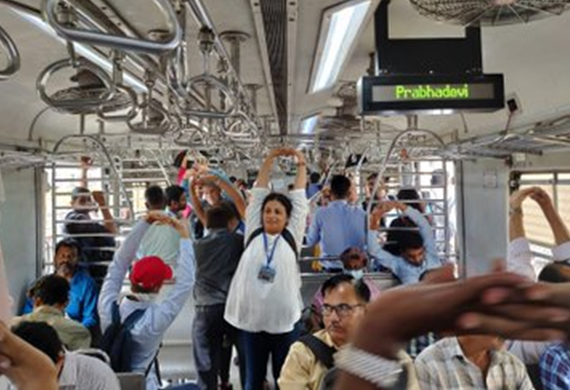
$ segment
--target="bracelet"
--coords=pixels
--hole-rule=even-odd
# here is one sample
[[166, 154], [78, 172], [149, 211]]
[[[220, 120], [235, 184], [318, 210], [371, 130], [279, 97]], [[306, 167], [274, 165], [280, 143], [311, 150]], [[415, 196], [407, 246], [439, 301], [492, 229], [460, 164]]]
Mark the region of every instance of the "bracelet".
[[509, 211], [509, 215], [511, 215], [511, 216], [516, 214], [521, 215], [523, 214], [523, 211], [521, 207], [510, 207]]
[[397, 384], [401, 377], [405, 372], [401, 363], [397, 361], [387, 359], [356, 348], [349, 344], [347, 347], [340, 350], [335, 356], [335, 365], [340, 369], [350, 374], [367, 381], [381, 388], [388, 389], [392, 388]]

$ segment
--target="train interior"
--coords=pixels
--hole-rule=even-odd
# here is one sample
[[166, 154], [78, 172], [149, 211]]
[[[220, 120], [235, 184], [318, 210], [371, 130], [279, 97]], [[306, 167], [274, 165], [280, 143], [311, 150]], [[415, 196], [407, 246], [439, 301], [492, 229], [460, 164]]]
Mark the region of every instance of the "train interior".
[[[15, 312], [20, 309], [31, 281], [53, 269], [54, 244], [66, 235], [63, 230], [71, 193], [81, 178], [81, 157], [91, 157], [87, 180], [90, 190], [102, 190], [119, 229], [118, 245], [145, 211], [144, 190], [150, 183], [165, 187], [176, 182], [178, 172], [173, 160], [180, 152], [251, 184], [269, 149], [286, 145], [304, 151], [310, 171], [350, 174], [355, 182], [360, 199], [364, 199], [370, 173], [388, 179], [385, 189], [389, 195], [409, 187], [417, 189], [431, 213], [439, 256], [457, 264], [458, 274], [468, 277], [489, 272], [495, 259], [507, 256], [509, 195], [513, 189], [538, 186], [551, 195], [562, 218], [570, 222], [570, 79], [567, 75], [570, 53], [568, 1], [547, 2], [518, 0], [490, 1], [480, 10], [461, 1], [379, 0], [231, 0], [57, 0], [0, 0], [0, 238]], [[165, 336], [159, 357], [163, 381], [174, 383], [195, 379], [191, 339], [192, 297]], [[492, 98], [448, 99], [417, 90], [423, 85], [451, 84], [432, 80], [486, 80], [501, 74]], [[538, 267], [550, 258], [554, 240], [537, 205], [525, 203], [525, 224]], [[306, 304], [327, 276], [311, 270], [318, 257], [310, 248], [302, 249], [302, 295]], [[283, 158], [274, 173], [273, 188], [284, 192], [295, 176], [294, 166]], [[380, 108], [384, 96], [367, 83], [401, 77], [392, 87], [401, 97]], [[370, 275], [382, 289], [397, 284], [389, 272]], [[458, 97], [471, 81], [451, 82]], [[407, 77], [415, 82], [399, 82]]]

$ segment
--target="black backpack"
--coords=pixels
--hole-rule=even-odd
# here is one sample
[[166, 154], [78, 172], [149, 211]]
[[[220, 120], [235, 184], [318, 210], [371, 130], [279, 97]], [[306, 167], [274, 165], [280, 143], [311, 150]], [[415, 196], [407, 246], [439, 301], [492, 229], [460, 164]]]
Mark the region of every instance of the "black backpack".
[[334, 389], [334, 384], [337, 376], [334, 361], [334, 355], [337, 351], [337, 349], [328, 345], [324, 342], [311, 334], [300, 337], [299, 341], [309, 348], [319, 362], [321, 362], [327, 369], [327, 370], [321, 383], [320, 389], [323, 390]]
[[[112, 322], [105, 331], [102, 337], [100, 348], [107, 353], [110, 359], [111, 368], [117, 373], [132, 372], [132, 354], [134, 343], [131, 332], [134, 326], [141, 318], [145, 312], [144, 308], [135, 311], [128, 316], [122, 324], [121, 322], [118, 302], [114, 302], [112, 308]], [[147, 368], [145, 375], [149, 372]]]
[[[292, 234], [288, 229], [284, 229], [281, 234], [283, 238], [289, 245], [294, 252], [298, 258], [299, 254], [295, 240], [295, 239]], [[252, 233], [249, 237], [244, 247], [244, 252], [253, 240], [264, 232], [263, 228], [260, 227], [252, 232]]]

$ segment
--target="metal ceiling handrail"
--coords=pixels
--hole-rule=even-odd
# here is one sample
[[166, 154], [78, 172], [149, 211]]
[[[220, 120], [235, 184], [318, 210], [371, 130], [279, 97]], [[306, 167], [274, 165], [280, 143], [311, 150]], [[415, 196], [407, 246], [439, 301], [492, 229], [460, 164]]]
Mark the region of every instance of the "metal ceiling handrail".
[[137, 95], [134, 90], [123, 83], [123, 64], [124, 54], [115, 50], [113, 57], [113, 86], [116, 91], [125, 93], [129, 98], [131, 102], [129, 112], [122, 114], [111, 114], [107, 113], [114, 110], [108, 110], [106, 105], [104, 104], [99, 107], [97, 111], [97, 116], [101, 119], [108, 122], [125, 122], [134, 119], [138, 112], [138, 100]]
[[[404, 135], [415, 133], [423, 133], [432, 137], [433, 137], [442, 148], [442, 149], [446, 147], [445, 143], [441, 137], [437, 134], [431, 130], [414, 128], [410, 128], [400, 133], [393, 139], [385, 156], [381, 167], [376, 178], [373, 189], [370, 196], [371, 199], [375, 199], [376, 193], [377, 193], [386, 170], [392, 154], [397, 144]], [[372, 208], [374, 202], [369, 202], [367, 209], [367, 214], [371, 214]]]
[[97, 46], [103, 46], [121, 50], [160, 55], [175, 49], [180, 45], [182, 38], [182, 30], [177, 18], [176, 13], [168, 0], [153, 0], [163, 14], [167, 17], [173, 30], [168, 40], [164, 42], [158, 42], [134, 38], [125, 36], [111, 35], [99, 32], [82, 30], [66, 27], [58, 21], [57, 14], [57, 6], [61, 0], [44, 0], [42, 4], [42, 12], [45, 19], [58, 35], [67, 40], [75, 42], [79, 42]]
[[14, 42], [5, 30], [0, 26], [0, 47], [4, 47], [6, 50], [8, 59], [8, 63], [5, 69], [0, 70], [0, 81], [5, 80], [11, 77], [19, 71], [21, 63], [20, 59], [20, 55], [18, 50]]
[[[45, 103], [54, 108], [64, 110], [69, 110], [82, 109], [86, 107], [91, 107], [95, 110], [104, 103], [111, 101], [114, 96], [113, 82], [105, 72], [95, 65], [83, 58], [80, 58], [75, 61], [71, 59], [66, 59], [58, 61], [50, 65], [43, 70], [38, 77], [36, 84], [37, 91], [40, 97]], [[84, 70], [92, 73], [102, 82], [105, 89], [101, 96], [96, 98], [76, 99], [61, 99], [57, 100], [47, 94], [46, 89], [50, 78], [57, 72], [66, 68], [75, 68], [78, 72]]]
[[187, 88], [189, 90], [193, 88], [198, 84], [203, 83], [209, 85], [214, 90], [220, 91], [227, 99], [226, 108], [224, 111], [200, 110], [196, 110], [187, 108], [177, 99], [177, 105], [182, 113], [187, 116], [193, 116], [201, 118], [220, 119], [225, 119], [234, 115], [236, 111], [237, 106], [236, 102], [237, 100], [230, 87], [220, 79], [212, 75], [206, 73], [194, 77], [189, 80]]

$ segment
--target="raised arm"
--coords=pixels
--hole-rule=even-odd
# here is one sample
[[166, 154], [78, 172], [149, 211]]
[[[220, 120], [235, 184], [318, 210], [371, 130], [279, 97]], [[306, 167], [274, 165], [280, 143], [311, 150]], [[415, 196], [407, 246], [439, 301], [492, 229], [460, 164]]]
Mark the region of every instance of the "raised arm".
[[92, 194], [93, 198], [98, 205], [100, 209], [103, 216], [104, 221], [103, 225], [108, 232], [114, 234], [118, 234], [119, 232], [116, 224], [115, 223], [114, 218], [107, 206], [105, 198], [102, 191], [93, 191]]
[[523, 201], [533, 192], [532, 188], [527, 189], [514, 192], [509, 199], [510, 210], [509, 225], [509, 241], [507, 260], [507, 270], [529, 278], [531, 280], [536, 280], [537, 275], [532, 264], [533, 256], [525, 233], [522, 206]]
[[190, 194], [193, 211], [201, 222], [203, 226], [206, 226], [206, 216], [200, 200], [197, 193], [197, 188], [202, 182], [198, 179], [193, 179], [190, 183]]
[[238, 211], [240, 219], [245, 219], [246, 209], [246, 204], [244, 199], [239, 191], [232, 183], [220, 176], [214, 171], [209, 171], [213, 173], [212, 175], [204, 176], [200, 177], [200, 182], [210, 182], [217, 186], [224, 192], [228, 195], [236, 207]]
[[428, 261], [435, 261], [436, 257], [439, 261], [437, 250], [437, 248], [435, 244], [433, 231], [432, 227], [424, 215], [414, 208], [402, 203], [398, 202], [390, 202], [394, 204], [396, 208], [404, 213], [413, 222], [418, 226], [420, 235], [421, 235], [424, 242], [424, 247], [428, 256], [427, 257]]
[[509, 226], [509, 241], [512, 242], [519, 238], [526, 238], [526, 235], [523, 222], [523, 217], [522, 204], [525, 199], [532, 194], [534, 190], [533, 188], [523, 190], [515, 191], [509, 198], [510, 211]]
[[543, 189], [536, 187], [534, 187], [530, 197], [538, 203], [542, 210], [549, 224], [554, 236], [557, 247], [570, 241], [570, 233], [556, 209], [551, 199]]
[[367, 248], [369, 253], [383, 266], [389, 269], [395, 274], [397, 270], [397, 262], [400, 258], [383, 249], [378, 240], [378, 235], [377, 231], [380, 227], [380, 222], [385, 214], [391, 209], [389, 202], [385, 202], [378, 205], [369, 216], [368, 220], [369, 226], [367, 238]]
[[283, 149], [272, 149], [269, 153], [263, 163], [259, 171], [257, 179], [254, 187], [265, 188], [269, 188], [269, 184], [272, 167], [275, 160], [278, 156], [283, 155], [282, 152]]
[[296, 150], [291, 150], [296, 159], [297, 171], [294, 187], [296, 189], [305, 189], [307, 184], [307, 175], [306, 162], [304, 154], [300, 151]]

